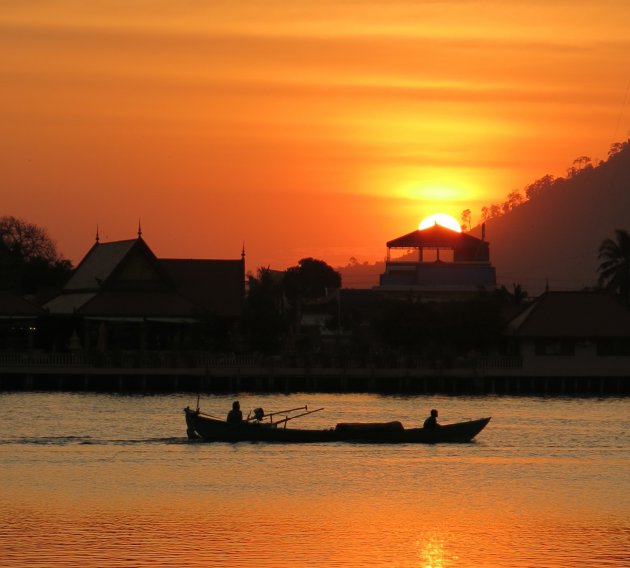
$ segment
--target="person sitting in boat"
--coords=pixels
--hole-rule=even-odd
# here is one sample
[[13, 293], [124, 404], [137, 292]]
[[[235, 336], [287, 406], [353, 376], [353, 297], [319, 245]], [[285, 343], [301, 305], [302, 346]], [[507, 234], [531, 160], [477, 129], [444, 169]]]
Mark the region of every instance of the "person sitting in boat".
[[240, 405], [239, 401], [234, 401], [232, 405], [232, 410], [230, 410], [227, 416], [227, 423], [234, 424], [241, 423], [243, 419], [242, 412], [240, 409]]
[[433, 408], [430, 412], [430, 416], [424, 421], [424, 428], [428, 429], [440, 427], [440, 423], [439, 425], [437, 421], [438, 414], [438, 410]]

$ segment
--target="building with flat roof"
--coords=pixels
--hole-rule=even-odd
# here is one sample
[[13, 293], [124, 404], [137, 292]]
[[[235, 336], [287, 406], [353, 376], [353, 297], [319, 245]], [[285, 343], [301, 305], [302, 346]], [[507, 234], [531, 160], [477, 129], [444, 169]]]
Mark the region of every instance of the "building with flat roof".
[[489, 244], [485, 239], [485, 227], [481, 239], [436, 224], [424, 230], [417, 230], [387, 242], [387, 254], [385, 271], [380, 277], [380, 282], [376, 289], [389, 292], [417, 292], [435, 298], [453, 299], [458, 296], [464, 297], [482, 291], [493, 291], [496, 287], [496, 272], [490, 261]]

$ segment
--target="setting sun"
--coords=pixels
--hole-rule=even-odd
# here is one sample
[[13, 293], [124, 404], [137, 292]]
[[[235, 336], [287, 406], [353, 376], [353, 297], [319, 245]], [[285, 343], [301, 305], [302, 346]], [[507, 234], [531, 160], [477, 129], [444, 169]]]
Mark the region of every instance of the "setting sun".
[[[629, 68], [628, 32], [630, 2], [614, 0], [603, 11], [591, 2], [574, 2], [568, 19], [565, 2], [410, 2], [406, 0], [361, 3], [362, 9], [350, 10], [347, 2], [296, 1], [288, 11], [281, 0], [170, 3], [59, 0], [54, 2], [3, 2], [0, 12], [1, 92], [3, 211], [46, 228], [65, 257], [77, 264], [90, 246], [97, 223], [105, 241], [133, 238], [139, 219], [153, 250], [163, 258], [232, 258], [246, 242], [247, 271], [267, 266], [283, 270], [305, 257], [315, 257], [341, 268], [353, 257], [372, 264], [381, 260], [383, 243], [404, 228], [418, 226], [417, 213], [445, 212], [460, 220], [460, 211], [472, 211], [465, 230], [481, 225], [483, 208], [503, 205], [508, 193], [544, 177], [563, 177], [575, 157], [590, 156], [595, 164], [630, 130], [630, 113], [624, 104], [628, 81], [617, 70]], [[501, 264], [511, 286], [515, 269]], [[212, 239], [205, 230], [211, 221]]]
[[427, 229], [435, 224], [437, 224], [449, 229], [457, 232], [461, 232], [461, 227], [457, 220], [451, 216], [442, 213], [438, 213], [429, 216], [423, 219], [420, 223], [418, 228], [421, 230]]

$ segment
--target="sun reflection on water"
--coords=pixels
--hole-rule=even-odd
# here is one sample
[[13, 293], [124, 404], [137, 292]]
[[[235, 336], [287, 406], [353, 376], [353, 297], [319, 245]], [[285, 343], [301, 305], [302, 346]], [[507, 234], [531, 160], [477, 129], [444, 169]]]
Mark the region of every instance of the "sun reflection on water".
[[444, 541], [441, 537], [432, 536], [424, 541], [418, 541], [418, 544], [421, 549], [420, 554], [420, 559], [419, 568], [445, 568], [445, 556]]
[[[405, 423], [417, 422], [418, 408], [448, 408], [450, 416], [493, 414], [493, 424], [475, 444], [439, 446], [338, 445], [192, 444], [186, 442], [180, 409], [190, 403], [190, 395], [138, 397], [50, 393], [5, 393], [0, 396], [0, 561], [2, 568], [65, 566], [177, 566], [183, 568], [274, 568], [281, 565], [347, 568], [466, 568], [470, 566], [496, 568], [628, 566], [630, 446], [624, 433], [630, 430], [627, 399], [588, 400], [572, 399], [398, 397], [317, 393], [317, 402], [328, 409], [329, 416], [312, 415], [308, 427], [327, 427], [331, 416], [343, 420], [375, 421], [384, 416], [401, 417]], [[260, 405], [266, 408], [299, 406], [304, 395], [242, 395], [242, 407]], [[217, 414], [232, 403], [231, 397], [208, 397], [208, 411]], [[39, 414], [25, 413], [23, 408], [46, 409]]]

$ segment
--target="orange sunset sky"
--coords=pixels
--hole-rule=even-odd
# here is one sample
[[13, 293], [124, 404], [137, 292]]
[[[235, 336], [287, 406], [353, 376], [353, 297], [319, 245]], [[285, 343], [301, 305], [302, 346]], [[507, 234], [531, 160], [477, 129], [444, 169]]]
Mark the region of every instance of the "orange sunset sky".
[[47, 228], [63, 254], [77, 263], [93, 242], [97, 223], [103, 240], [134, 238], [140, 217], [145, 239], [159, 257], [237, 258], [245, 241], [248, 270], [262, 265], [283, 268], [312, 255], [339, 266], [355, 255], [360, 261], [383, 259], [386, 241], [415, 229], [422, 217], [441, 211], [459, 219], [462, 209], [471, 208], [475, 224], [482, 206], [503, 201], [507, 193], [549, 173], [562, 176], [577, 156], [605, 159], [611, 143], [627, 139], [630, 126], [628, 91], [630, 76], [630, 5], [628, 1], [432, 1], [116, 0], [0, 1], [0, 165], [3, 214], [17, 215]]

